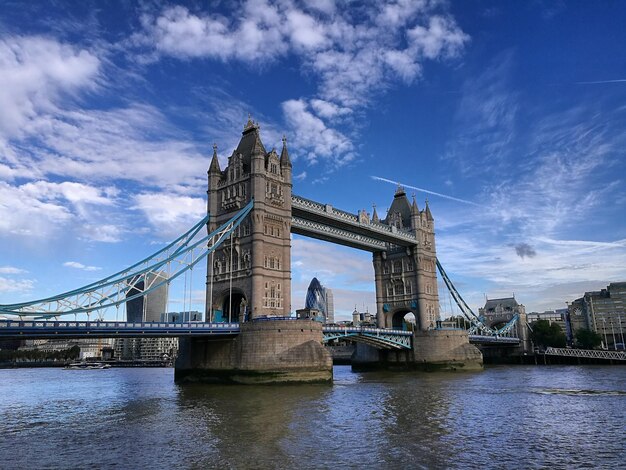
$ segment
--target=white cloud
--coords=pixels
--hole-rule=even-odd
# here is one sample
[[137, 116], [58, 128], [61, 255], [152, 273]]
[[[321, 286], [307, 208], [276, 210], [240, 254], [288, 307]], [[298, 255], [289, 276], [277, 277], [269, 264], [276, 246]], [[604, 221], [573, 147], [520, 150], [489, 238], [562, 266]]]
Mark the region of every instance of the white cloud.
[[[305, 2], [304, 6], [291, 1], [256, 1], [248, 0], [229, 18], [219, 14], [196, 14], [183, 7], [168, 7], [157, 16], [145, 16], [142, 21], [144, 31], [132, 38], [136, 46], [152, 48], [159, 54], [168, 55], [185, 59], [202, 57], [224, 61], [238, 61], [255, 65], [276, 60], [291, 54], [299, 59], [304, 71], [319, 77], [318, 96], [314, 99], [287, 100], [283, 104], [286, 122], [296, 131], [295, 149], [305, 151], [309, 163], [333, 156], [332, 163], [344, 164], [354, 159], [353, 146], [346, 133], [328, 126], [321, 119], [331, 120], [349, 116], [357, 109], [368, 105], [375, 95], [399, 81], [409, 84], [421, 76], [423, 60], [447, 59], [458, 56], [469, 39], [449, 16], [440, 11], [446, 8], [437, 2], [401, 0], [365, 5], [355, 14], [351, 5], [336, 5], [333, 1]], [[322, 141], [314, 144], [313, 133], [322, 131]], [[316, 115], [305, 109], [310, 105]]]
[[206, 203], [204, 199], [155, 193], [143, 193], [135, 196], [134, 201], [135, 205], [134, 208], [142, 211], [149, 222], [157, 231], [157, 235], [163, 238], [169, 238], [173, 236], [182, 234], [206, 215]]
[[257, 62], [263, 60], [271, 60], [285, 53], [287, 49], [280, 29], [280, 18], [277, 7], [261, 2], [248, 2], [244, 9], [246, 13], [237, 25], [221, 15], [201, 16], [192, 14], [185, 7], [177, 6], [164, 9], [158, 18], [144, 17], [142, 21], [148, 36], [137, 35], [134, 39], [137, 43], [153, 42], [157, 50], [162, 53], [189, 58], [196, 57], [211, 57], [222, 60], [236, 58], [240, 60]]
[[[128, 231], [117, 225], [102, 223], [97, 224], [89, 223], [84, 223], [78, 232], [79, 238], [89, 241], [92, 241], [106, 243], [116, 243], [124, 240], [124, 235], [126, 235]], [[140, 232], [139, 230], [135, 229], [132, 231], [136, 234]]]
[[0, 116], [0, 136], [9, 137], [21, 134], [22, 129], [28, 121], [43, 112], [49, 112], [55, 108], [55, 104], [61, 95], [95, 87], [100, 66], [100, 60], [87, 50], [81, 50], [48, 38], [35, 37], [11, 36], [0, 39]]
[[29, 292], [34, 288], [35, 282], [32, 280], [21, 279], [23, 280], [8, 279], [0, 276], [0, 293], [19, 292]]
[[291, 10], [286, 13], [287, 26], [289, 30], [290, 38], [291, 42], [296, 49], [313, 50], [318, 50], [327, 46], [330, 42], [325, 30], [325, 25], [317, 22], [315, 18], [301, 11], [295, 10]]
[[433, 16], [429, 18], [429, 24], [427, 28], [418, 24], [407, 32], [409, 39], [410, 47], [416, 49], [416, 55], [425, 57], [431, 59], [457, 57], [465, 45], [469, 40], [469, 36], [461, 31], [451, 18], [439, 16]]
[[0, 266], [0, 274], [22, 274], [27, 273], [27, 271], [22, 269], [10, 266]]
[[313, 99], [309, 101], [312, 108], [313, 108], [318, 116], [325, 119], [332, 119], [337, 117], [342, 116], [348, 115], [352, 113], [351, 109], [346, 107], [342, 107], [328, 101], [317, 99]]
[[307, 173], [306, 171], [302, 171], [302, 172], [298, 174], [293, 176], [293, 179], [298, 181], [302, 181], [302, 180], [306, 179], [307, 175]]
[[85, 265], [79, 262], [73, 261], [68, 261], [63, 263], [63, 266], [86, 271], [98, 271], [102, 269], [102, 268], [95, 266], [91, 266]]
[[118, 191], [112, 187], [102, 189], [80, 183], [71, 182], [55, 183], [41, 180], [16, 186], [0, 181], [0, 236], [46, 239], [55, 236], [64, 231], [68, 234], [74, 232], [80, 238], [96, 241], [119, 241], [119, 237], [112, 238], [113, 231], [118, 233], [122, 230], [110, 224], [93, 225], [92, 220], [100, 215], [100, 208], [112, 207]]
[[282, 103], [283, 111], [287, 124], [293, 129], [295, 145], [300, 148], [307, 149], [309, 153], [304, 157], [308, 162], [314, 163], [321, 158], [333, 158], [333, 164], [338, 165], [344, 164], [354, 159], [353, 145], [349, 138], [336, 130], [326, 126], [324, 122], [310, 111], [307, 104], [304, 100], [290, 100]]
[[55, 116], [43, 115], [34, 119], [27, 129], [29, 138], [34, 144], [27, 153], [17, 144], [20, 161], [14, 165], [15, 170], [32, 178], [32, 171], [40, 175], [56, 175], [78, 179], [101, 180], [120, 179], [144, 182], [149, 181], [155, 185], [165, 187], [175, 184], [201, 185], [203, 180], [201, 176], [208, 164], [208, 158], [197, 151], [192, 143], [174, 137], [177, 133], [158, 110], [150, 106], [134, 104], [129, 107], [109, 110], [59, 111]]
[[59, 202], [42, 200], [20, 187], [15, 187], [0, 181], [0, 235], [10, 234], [24, 236], [45, 237], [73, 218], [70, 210]]

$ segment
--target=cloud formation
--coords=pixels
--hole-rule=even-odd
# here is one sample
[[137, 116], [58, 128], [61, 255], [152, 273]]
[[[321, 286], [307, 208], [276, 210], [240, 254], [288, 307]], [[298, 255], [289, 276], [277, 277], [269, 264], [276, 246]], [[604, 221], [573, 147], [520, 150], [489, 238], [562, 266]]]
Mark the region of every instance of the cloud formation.
[[98, 271], [102, 269], [102, 268], [95, 266], [91, 266], [85, 265], [79, 262], [73, 261], [68, 261], [63, 263], [63, 266], [66, 267], [83, 270], [86, 271]]
[[[321, 159], [332, 159], [332, 163], [342, 165], [354, 159], [354, 150], [350, 137], [331, 126], [337, 119], [349, 117], [355, 110], [368, 106], [375, 95], [396, 83], [411, 84], [422, 75], [422, 62], [429, 60], [445, 60], [459, 56], [469, 39], [438, 2], [398, 0], [365, 4], [355, 9], [350, 5], [337, 5], [332, 2], [299, 4], [292, 1], [257, 1], [247, 0], [238, 7], [237, 14], [226, 16], [224, 12], [194, 13], [182, 6], [166, 7], [157, 15], [143, 15], [141, 23], [144, 30], [134, 36], [130, 42], [144, 52], [146, 60], [155, 60], [162, 55], [184, 59], [205, 58], [224, 62], [237, 61], [256, 67], [266, 67], [289, 55], [299, 58], [303, 73], [312, 74], [318, 78], [318, 96], [294, 98], [284, 101], [282, 106], [286, 122], [294, 136], [293, 143], [303, 150], [308, 163], [316, 163]], [[323, 136], [321, 144], [310, 137], [318, 132]]]
[[53, 111], [62, 95], [72, 95], [79, 91], [96, 87], [100, 68], [100, 60], [89, 51], [58, 42], [53, 39], [37, 37], [9, 36], [0, 38], [0, 107], [0, 137], [6, 138], [20, 134], [28, 121], [36, 117], [41, 113]]

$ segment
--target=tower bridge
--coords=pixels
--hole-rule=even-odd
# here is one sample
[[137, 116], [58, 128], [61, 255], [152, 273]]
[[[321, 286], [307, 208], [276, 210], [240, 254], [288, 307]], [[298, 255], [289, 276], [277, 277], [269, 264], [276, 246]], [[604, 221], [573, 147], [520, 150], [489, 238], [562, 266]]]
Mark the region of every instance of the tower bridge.
[[[332, 361], [321, 342], [340, 336], [363, 343], [358, 349], [362, 362], [387, 363], [401, 362], [407, 366], [435, 365], [439, 367], [474, 368], [482, 366], [482, 355], [470, 342], [467, 331], [438, 329], [439, 301], [436, 272], [438, 268], [460, 307], [462, 301], [436, 258], [434, 218], [427, 203], [421, 211], [399, 186], [385, 218], [380, 220], [375, 208], [371, 217], [363, 211], [354, 214], [292, 194], [292, 166], [285, 138], [280, 155], [273, 149], [268, 152], [261, 141], [259, 125], [249, 119], [244, 127], [240, 142], [229, 158], [225, 168], [221, 169], [215, 145], [208, 173], [208, 212], [205, 218], [164, 249], [134, 265], [100, 281], [51, 298], [11, 305], [0, 305], [0, 313], [19, 316], [39, 314], [45, 317], [96, 312], [109, 308], [118, 308], [130, 299], [146, 295], [189, 271], [200, 262], [206, 262], [206, 323], [201, 327], [179, 327], [170, 324], [152, 325], [87, 324], [1, 325], [0, 336], [10, 334], [12, 328], [22, 328], [21, 335], [38, 335], [32, 328], [46, 329], [47, 334], [72, 334], [143, 335], [173, 335], [181, 337], [176, 380], [229, 380], [237, 382], [256, 381], [326, 381], [332, 378]], [[371, 252], [375, 277], [377, 328], [336, 331], [307, 320], [282, 321], [291, 313], [291, 232]], [[417, 329], [413, 332], [401, 331], [404, 315], [415, 314]], [[480, 327], [473, 335], [498, 336], [475, 316], [470, 319]], [[463, 301], [466, 317], [474, 314]], [[208, 236], [201, 236], [200, 231], [206, 224]], [[217, 325], [225, 323], [230, 325], [228, 331]]]

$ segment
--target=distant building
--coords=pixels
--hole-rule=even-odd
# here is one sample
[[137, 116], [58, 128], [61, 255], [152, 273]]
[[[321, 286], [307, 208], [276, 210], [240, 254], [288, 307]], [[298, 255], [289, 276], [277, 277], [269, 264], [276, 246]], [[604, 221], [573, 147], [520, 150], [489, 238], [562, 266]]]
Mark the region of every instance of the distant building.
[[568, 311], [572, 324], [572, 328], [575, 332], [578, 328], [585, 328], [596, 332], [602, 336], [603, 346], [608, 349], [623, 348], [624, 338], [626, 334], [626, 282], [615, 282], [608, 285], [606, 289], [598, 291], [585, 292], [584, 296], [572, 302], [569, 306]]
[[317, 278], [314, 276], [308, 288], [305, 301], [305, 309], [318, 310], [324, 318], [325, 323], [334, 323], [334, 298], [331, 290], [322, 286]]
[[368, 310], [364, 313], [358, 312], [356, 307], [352, 314], [352, 324], [355, 326], [365, 325], [368, 326], [376, 326], [377, 322], [377, 314], [371, 314]]
[[83, 360], [91, 358], [102, 358], [102, 353], [103, 349], [110, 349], [114, 341], [114, 339], [90, 338], [88, 339], [48, 339], [26, 340], [24, 345], [19, 348], [21, 350], [35, 350], [49, 352], [63, 351], [71, 348], [76, 345], [80, 348], [79, 359]]
[[566, 308], [564, 309], [559, 309], [541, 312], [531, 312], [527, 314], [527, 319], [530, 324], [539, 320], [545, 320], [552, 324], [557, 324], [567, 336], [568, 340], [571, 340], [572, 336], [572, 329], [569, 321], [568, 320], [568, 312]]
[[[126, 301], [126, 307], [127, 321], [132, 323], [160, 321], [162, 313], [166, 312], [168, 299], [168, 283], [165, 284], [149, 292], [148, 294], [132, 299]], [[146, 273], [141, 280], [134, 285], [136, 286], [128, 290], [127, 298], [137, 294], [142, 291], [160, 283], [168, 278], [166, 273]]]
[[176, 356], [178, 351], [178, 338], [117, 338], [115, 341], [115, 357], [119, 359], [126, 360], [160, 361], [166, 358], [171, 358]]
[[186, 311], [182, 312], [174, 312], [162, 313], [160, 320], [162, 322], [168, 322], [172, 323], [183, 322], [202, 321], [203, 316], [201, 312], [197, 311]]

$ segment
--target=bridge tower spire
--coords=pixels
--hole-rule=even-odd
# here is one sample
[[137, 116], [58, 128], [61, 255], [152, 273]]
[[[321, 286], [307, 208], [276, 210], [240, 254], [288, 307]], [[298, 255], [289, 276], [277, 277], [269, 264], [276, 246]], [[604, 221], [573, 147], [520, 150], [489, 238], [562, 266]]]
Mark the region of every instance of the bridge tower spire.
[[[242, 321], [261, 316], [289, 316], [291, 308], [290, 241], [292, 173], [285, 140], [280, 158], [273, 148], [269, 153], [261, 141], [260, 126], [249, 117], [244, 127], [239, 144], [228, 159], [228, 164], [221, 172], [215, 149], [209, 172], [208, 206], [210, 215], [208, 230], [212, 231], [254, 198], [254, 208], [229, 241], [215, 254], [213, 261], [208, 260], [207, 273], [207, 315], [211, 320]], [[212, 286], [213, 295], [208, 295]]]

